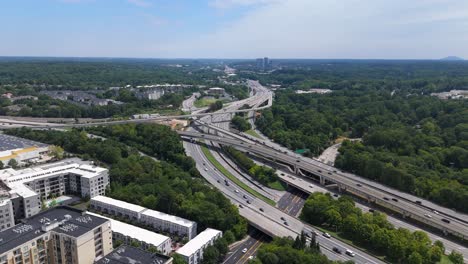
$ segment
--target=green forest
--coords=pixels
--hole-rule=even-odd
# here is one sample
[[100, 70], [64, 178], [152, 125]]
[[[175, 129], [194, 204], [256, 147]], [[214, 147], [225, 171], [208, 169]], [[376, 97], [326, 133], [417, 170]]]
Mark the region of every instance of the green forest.
[[[199, 231], [209, 227], [215, 228], [223, 231], [225, 236], [234, 236], [236, 240], [242, 238], [247, 232], [247, 223], [239, 214], [238, 209], [216, 189], [210, 187], [199, 174], [190, 158], [184, 155], [182, 144], [177, 134], [165, 126], [157, 125], [140, 124], [136, 125], [115, 126], [95, 130], [103, 135], [109, 134], [109, 138], [105, 140], [88, 137], [85, 131], [73, 130], [69, 132], [49, 131], [35, 131], [25, 128], [7, 130], [5, 133], [63, 147], [68, 152], [74, 153], [85, 159], [95, 160], [98, 164], [109, 167], [111, 186], [109, 196], [118, 199], [189, 219], [197, 222]], [[151, 158], [140, 155], [138, 150], [154, 156], [161, 161], [156, 161]], [[117, 138], [123, 142], [113, 140]]]
[[[357, 244], [370, 249], [379, 255], [384, 255], [387, 261], [394, 263], [406, 263], [410, 264], [433, 263], [438, 263], [445, 251], [443, 243], [437, 240], [432, 246], [428, 236], [425, 232], [419, 231], [411, 232], [407, 229], [401, 228], [396, 229], [388, 222], [384, 214], [377, 212], [369, 213], [371, 212], [363, 213], [360, 208], [355, 207], [354, 202], [351, 198], [345, 196], [335, 199], [329, 194], [318, 193], [314, 193], [310, 195], [305, 204], [301, 216], [303, 220], [314, 225], [321, 226], [337, 232], [341, 235]], [[452, 252], [452, 258], [460, 253]]]
[[468, 213], [468, 146], [468, 100], [449, 100], [445, 101], [429, 96], [416, 95], [406, 91], [393, 92], [384, 89], [368, 88], [338, 90], [326, 95], [310, 94], [297, 94], [290, 90], [277, 92], [273, 108], [262, 111], [262, 116], [256, 123], [259, 129], [271, 139], [291, 149], [310, 149], [309, 156], [316, 156], [329, 146], [339, 137], [362, 138], [362, 142], [353, 143], [345, 141], [340, 150], [335, 166], [368, 178], [433, 201], [447, 207]]

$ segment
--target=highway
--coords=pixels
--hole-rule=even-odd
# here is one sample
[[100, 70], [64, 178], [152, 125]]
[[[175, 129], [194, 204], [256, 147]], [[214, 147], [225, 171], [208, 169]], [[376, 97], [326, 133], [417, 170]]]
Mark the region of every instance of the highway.
[[[182, 131], [178, 134], [191, 138], [199, 138], [210, 141], [214, 141], [222, 144], [234, 146], [239, 148], [287, 165], [293, 166], [298, 173], [305, 172], [322, 178], [330, 182], [337, 183], [341, 190], [350, 192], [355, 195], [360, 196], [371, 201], [424, 223], [429, 223], [430, 225], [439, 229], [463, 238], [468, 238], [468, 227], [465, 222], [441, 213], [437, 214], [431, 210], [412, 201], [409, 201], [394, 194], [367, 184], [356, 177], [350, 177], [348, 173], [339, 172], [336, 168], [323, 164], [317, 167], [317, 162], [307, 158], [291, 156], [287, 154], [274, 149], [269, 148], [259, 143], [250, 143], [236, 139], [192, 132], [184, 132]], [[449, 219], [450, 223], [446, 224], [442, 219]], [[431, 214], [431, 218], [426, 217], [425, 214]]]
[[[269, 233], [273, 232], [277, 236], [286, 236], [295, 237], [300, 234], [303, 230], [308, 233], [319, 232], [312, 227], [305, 224], [296, 218], [283, 211], [278, 208], [272, 206], [263, 201], [252, 196], [241, 188], [230, 181], [211, 164], [204, 155], [199, 145], [188, 142], [184, 142], [184, 146], [188, 155], [193, 157], [202, 176], [222, 192], [235, 204], [239, 206], [239, 211], [241, 215], [247, 219], [253, 226]], [[320, 235], [316, 237], [321, 245], [322, 251], [325, 254], [331, 259], [346, 261], [351, 259], [357, 263], [383, 263], [383, 262], [359, 250], [349, 247], [344, 243], [334, 238], [326, 238]], [[203, 118], [208, 122], [213, 122], [223, 128], [228, 128], [229, 124], [226, 120], [232, 118], [232, 115], [217, 115], [215, 118], [209, 117]], [[337, 254], [332, 251], [333, 247], [344, 249], [348, 248], [356, 252], [356, 257], [352, 257]], [[262, 95], [262, 98], [253, 100], [243, 100], [227, 107], [240, 107], [246, 103], [256, 105], [267, 96]], [[290, 212], [299, 211], [301, 206], [291, 208], [283, 209]], [[249, 253], [254, 254], [255, 250], [249, 251]], [[226, 180], [230, 186], [225, 185]], [[209, 144], [209, 140], [204, 142]], [[197, 134], [196, 132], [187, 132]]]

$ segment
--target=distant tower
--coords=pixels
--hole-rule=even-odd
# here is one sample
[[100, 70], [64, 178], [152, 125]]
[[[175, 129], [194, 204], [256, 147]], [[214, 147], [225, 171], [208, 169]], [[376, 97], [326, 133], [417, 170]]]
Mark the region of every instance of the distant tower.
[[258, 58], [257, 60], [256, 58], [256, 68], [261, 69], [263, 69], [263, 60], [262, 58]]
[[267, 70], [269, 66], [269, 61], [268, 57], [264, 57], [263, 60], [263, 70]]

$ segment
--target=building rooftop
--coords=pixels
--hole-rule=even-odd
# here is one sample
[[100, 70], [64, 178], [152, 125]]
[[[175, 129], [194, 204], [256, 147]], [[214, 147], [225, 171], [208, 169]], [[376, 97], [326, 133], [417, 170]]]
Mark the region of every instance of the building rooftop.
[[96, 196], [91, 199], [91, 200], [98, 201], [103, 203], [112, 205], [129, 210], [135, 212], [140, 213], [145, 210], [146, 210], [146, 208], [141, 206], [119, 200], [104, 196]]
[[4, 151], [16, 149], [20, 149], [32, 147], [34, 146], [39, 147], [44, 147], [48, 146], [47, 144], [43, 144], [43, 143], [32, 141], [30, 140], [17, 137], [4, 134], [0, 134], [0, 151]]
[[123, 245], [115, 249], [110, 253], [94, 263], [97, 264], [160, 264], [169, 263], [171, 258], [167, 256], [161, 254], [148, 252], [137, 248], [125, 245]]
[[109, 221], [104, 218], [88, 214], [85, 212], [74, 208], [63, 206], [59, 206], [40, 213], [29, 218], [23, 220], [22, 223], [0, 232], [0, 252], [6, 252], [16, 248], [29, 241], [38, 238], [51, 231], [68, 235], [74, 237], [79, 237], [84, 234]]
[[166, 221], [183, 226], [191, 228], [194, 225], [196, 225], [196, 223], [183, 218], [172, 215], [167, 214], [157, 211], [149, 209], [148, 209], [144, 211], [140, 214], [147, 216], [152, 217]]
[[97, 217], [101, 217], [107, 219], [111, 222], [111, 228], [113, 232], [116, 232], [121, 234], [155, 246], [158, 246], [166, 241], [171, 238], [139, 227], [122, 222], [90, 212], [87, 213]]
[[221, 233], [221, 231], [209, 228], [208, 228], [202, 232], [195, 237], [182, 247], [176, 251], [178, 254], [189, 257], [214, 237]]

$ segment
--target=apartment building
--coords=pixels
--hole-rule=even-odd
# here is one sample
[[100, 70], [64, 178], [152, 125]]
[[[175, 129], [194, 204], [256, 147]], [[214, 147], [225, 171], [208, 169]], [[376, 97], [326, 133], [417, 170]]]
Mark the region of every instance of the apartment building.
[[94, 210], [126, 219], [140, 223], [150, 227], [156, 231], [165, 232], [180, 236], [185, 236], [189, 239], [191, 239], [196, 235], [197, 225], [195, 222], [178, 217], [153, 210], [147, 209], [144, 207], [128, 203], [104, 196], [96, 196], [91, 199], [90, 204], [90, 208]]
[[45, 211], [23, 220], [21, 224], [0, 232], [0, 264], [82, 264], [93, 264], [95, 260], [103, 257], [111, 252], [113, 248], [111, 226], [110, 221], [101, 217], [90, 215], [85, 212], [73, 208], [61, 206]]
[[122, 245], [113, 251], [109, 254], [97, 261], [96, 264], [150, 264], [172, 264], [173, 260], [171, 257], [156, 253], [152, 253], [144, 250], [126, 245]]
[[108, 169], [97, 167], [86, 163], [77, 159], [70, 159], [50, 164], [45, 164], [40, 166], [18, 170], [10, 169], [0, 170], [0, 200], [5, 202], [5, 205], [0, 204], [3, 209], [0, 209], [0, 231], [5, 228], [2, 228], [1, 219], [9, 216], [12, 212], [6, 208], [9, 201], [12, 207], [14, 220], [17, 221], [21, 219], [33, 216], [41, 211], [42, 204], [42, 200], [67, 194], [78, 195], [82, 197], [92, 197], [105, 194], [105, 190], [109, 184]]
[[184, 257], [185, 261], [189, 264], [196, 264], [200, 263], [203, 258], [203, 254], [205, 249], [209, 246], [214, 244], [214, 243], [218, 238], [222, 237], [222, 232], [218, 230], [208, 228], [199, 234], [182, 247], [176, 251], [180, 255]]
[[160, 252], [167, 255], [171, 253], [172, 249], [172, 242], [171, 238], [142, 228], [119, 221], [90, 212], [87, 213], [99, 217], [103, 217], [111, 222], [112, 235], [114, 243], [118, 241], [122, 242], [127, 245], [131, 245], [137, 243], [141, 249], [146, 250], [152, 248], [156, 248]]

